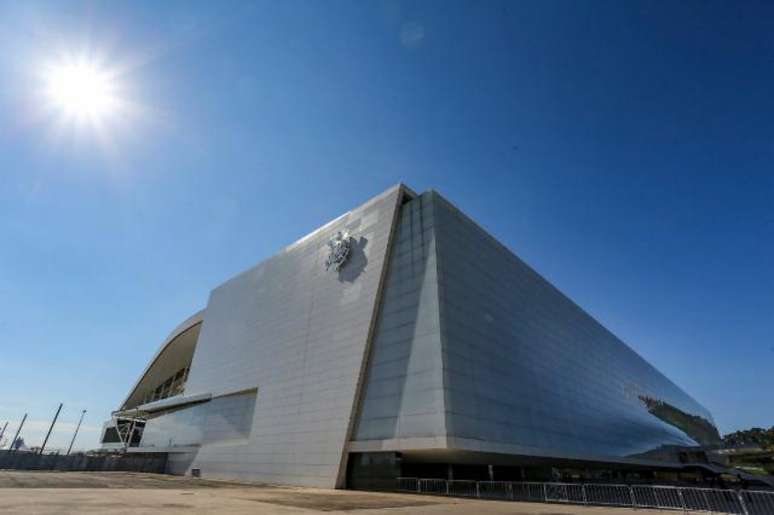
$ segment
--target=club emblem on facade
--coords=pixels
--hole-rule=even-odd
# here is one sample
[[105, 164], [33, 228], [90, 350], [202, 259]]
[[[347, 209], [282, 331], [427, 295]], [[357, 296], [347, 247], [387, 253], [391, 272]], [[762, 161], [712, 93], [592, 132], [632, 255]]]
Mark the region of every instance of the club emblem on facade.
[[332, 268], [338, 272], [346, 262], [349, 256], [352, 238], [348, 231], [339, 231], [328, 241], [329, 253], [325, 263], [326, 271]]

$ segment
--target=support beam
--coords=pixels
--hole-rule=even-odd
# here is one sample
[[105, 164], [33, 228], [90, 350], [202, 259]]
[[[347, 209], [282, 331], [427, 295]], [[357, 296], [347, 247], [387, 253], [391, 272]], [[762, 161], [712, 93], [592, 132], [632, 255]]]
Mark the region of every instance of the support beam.
[[60, 404], [53, 419], [45, 438], [39, 452], [40, 455], [42, 455], [46, 446], [48, 440], [55, 424], [57, 420], [63, 406], [63, 403]]
[[74, 434], [67, 451], [66, 455], [69, 455], [72, 449], [74, 443], [77, 436], [84, 417], [86, 413], [86, 409], [82, 410], [81, 416], [78, 423], [76, 428]]
[[26, 420], [28, 415], [29, 414], [25, 413], [18, 429], [14, 437], [11, 442], [10, 447], [9, 445], [9, 450], [13, 452], [15, 450], [14, 446], [17, 440]]

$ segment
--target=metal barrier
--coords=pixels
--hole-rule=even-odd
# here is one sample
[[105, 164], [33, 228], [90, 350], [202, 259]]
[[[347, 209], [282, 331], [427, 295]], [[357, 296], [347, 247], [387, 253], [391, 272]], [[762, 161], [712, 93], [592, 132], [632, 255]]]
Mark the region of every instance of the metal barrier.
[[516, 482], [430, 479], [399, 477], [397, 482], [399, 491], [488, 499], [520, 501], [619, 506], [637, 508], [649, 508], [725, 514], [754, 515], [774, 515], [774, 491], [718, 489], [646, 485]]
[[754, 491], [748, 491], [739, 491], [739, 497], [744, 509], [748, 515], [765, 515], [774, 514], [774, 492]]
[[513, 498], [512, 483], [499, 481], [493, 481], [491, 482], [482, 482], [478, 483], [478, 497], [487, 499], [510, 500]]
[[437, 494], [441, 495], [445, 495], [449, 494], [448, 483], [450, 483], [445, 480], [439, 479], [419, 479], [419, 491], [423, 493]]
[[582, 486], [586, 493], [587, 504], [621, 506], [634, 506], [630, 488], [626, 485], [602, 484], [584, 484]]
[[544, 484], [540, 483], [512, 483], [513, 500], [532, 502], [536, 501], [541, 502], [545, 501], [546, 499]]
[[479, 483], [477, 481], [461, 480], [447, 480], [448, 490], [447, 489], [448, 495], [462, 497], [478, 497], [480, 496], [478, 488]]
[[398, 477], [398, 491], [422, 492], [419, 485], [419, 479], [415, 478]]

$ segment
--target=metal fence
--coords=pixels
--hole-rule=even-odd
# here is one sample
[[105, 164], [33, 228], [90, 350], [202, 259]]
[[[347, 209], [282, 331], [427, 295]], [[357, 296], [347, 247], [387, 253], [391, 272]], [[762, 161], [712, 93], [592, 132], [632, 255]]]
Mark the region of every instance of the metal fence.
[[774, 491], [738, 490], [646, 485], [559, 483], [517, 482], [426, 479], [398, 477], [398, 491], [454, 496], [517, 501], [619, 506], [625, 507], [667, 509], [697, 512], [750, 515], [774, 515]]

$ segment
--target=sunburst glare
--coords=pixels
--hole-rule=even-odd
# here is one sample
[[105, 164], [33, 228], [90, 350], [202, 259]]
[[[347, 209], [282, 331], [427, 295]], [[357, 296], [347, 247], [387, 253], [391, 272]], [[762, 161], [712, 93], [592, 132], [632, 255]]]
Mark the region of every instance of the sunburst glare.
[[86, 123], [96, 126], [101, 126], [112, 116], [117, 115], [122, 103], [119, 94], [119, 86], [116, 75], [97, 61], [80, 58], [78, 59], [62, 59], [45, 67], [42, 75], [44, 95], [49, 108], [59, 114], [62, 122], [80, 124]]

